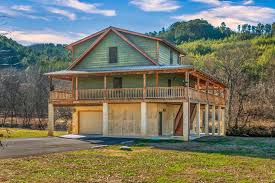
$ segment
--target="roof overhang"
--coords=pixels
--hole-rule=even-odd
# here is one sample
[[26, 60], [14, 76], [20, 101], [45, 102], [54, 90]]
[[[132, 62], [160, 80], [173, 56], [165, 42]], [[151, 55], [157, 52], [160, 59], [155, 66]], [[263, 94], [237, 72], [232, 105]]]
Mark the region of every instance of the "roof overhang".
[[218, 79], [214, 77], [209, 74], [202, 71], [194, 68], [194, 66], [190, 65], [176, 65], [172, 66], [143, 66], [123, 67], [101, 68], [90, 69], [80, 70], [65, 70], [53, 72], [45, 73], [46, 76], [53, 78], [66, 80], [70, 80], [74, 77], [79, 77], [100, 76], [122, 75], [137, 74], [144, 74], [165, 73], [179, 73], [190, 72], [192, 76], [193, 75], [202, 79], [206, 79], [208, 80], [214, 85], [221, 87], [226, 88], [226, 85]]

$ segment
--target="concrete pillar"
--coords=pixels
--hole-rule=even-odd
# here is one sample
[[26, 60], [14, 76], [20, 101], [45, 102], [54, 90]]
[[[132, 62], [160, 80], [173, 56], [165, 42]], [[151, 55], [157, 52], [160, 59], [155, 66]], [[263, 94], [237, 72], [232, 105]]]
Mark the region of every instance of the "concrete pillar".
[[49, 103], [48, 104], [48, 136], [53, 136], [54, 128], [54, 108], [53, 104]]
[[147, 132], [147, 103], [145, 102], [141, 102], [141, 134], [142, 136], [146, 136]]
[[108, 103], [103, 103], [103, 134], [104, 136], [108, 136], [108, 114], [109, 116], [108, 107]]
[[189, 102], [183, 102], [183, 108], [182, 106], [183, 114], [183, 140], [185, 141], [189, 141], [189, 131], [190, 131], [189, 127], [190, 115]]
[[214, 137], [215, 133], [215, 115], [216, 117], [215, 110], [215, 105], [213, 105], [212, 108], [212, 134]]
[[200, 125], [201, 117], [200, 108], [200, 104], [199, 102], [196, 106], [197, 113], [195, 114], [197, 115], [196, 118], [196, 133], [199, 138], [200, 134]]
[[225, 136], [226, 134], [226, 130], [225, 117], [225, 109], [222, 109], [222, 135]]
[[205, 106], [205, 116], [204, 114], [205, 120], [204, 118], [205, 126], [205, 135], [209, 135], [209, 114], [208, 116], [209, 112], [209, 106], [207, 103]]
[[217, 122], [218, 126], [217, 124], [218, 134], [220, 137], [221, 133], [221, 118], [222, 114], [220, 113], [222, 113], [221, 106], [218, 106], [218, 114], [217, 118], [218, 116]]

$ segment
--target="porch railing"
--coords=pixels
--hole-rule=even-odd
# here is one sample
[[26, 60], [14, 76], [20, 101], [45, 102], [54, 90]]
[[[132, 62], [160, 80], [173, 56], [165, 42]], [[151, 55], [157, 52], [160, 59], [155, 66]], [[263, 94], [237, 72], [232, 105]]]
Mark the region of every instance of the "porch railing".
[[53, 90], [55, 91], [51, 91], [50, 94], [50, 100], [68, 100], [73, 98], [72, 92], [71, 91], [61, 90]]
[[[176, 87], [157, 87], [137, 88], [128, 88], [106, 89], [80, 89], [76, 91], [74, 96], [71, 91], [62, 91], [57, 90], [50, 92], [50, 100], [108, 100], [121, 100], [128, 99], [126, 100], [133, 99], [172, 99], [187, 98], [187, 87], [180, 86]], [[201, 91], [196, 90], [189, 87], [189, 93], [190, 99], [200, 101], [205, 101], [203, 102], [210, 101], [216, 103], [225, 102], [223, 97]]]

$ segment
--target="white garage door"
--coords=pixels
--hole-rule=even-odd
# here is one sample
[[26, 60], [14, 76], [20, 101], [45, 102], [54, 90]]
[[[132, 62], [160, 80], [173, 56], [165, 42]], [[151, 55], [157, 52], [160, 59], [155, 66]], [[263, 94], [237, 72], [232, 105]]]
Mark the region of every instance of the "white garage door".
[[90, 112], [80, 112], [79, 117], [80, 118], [79, 121], [80, 121], [79, 132], [81, 134], [102, 134], [102, 128], [103, 130], [102, 121], [102, 112], [92, 112], [88, 111]]

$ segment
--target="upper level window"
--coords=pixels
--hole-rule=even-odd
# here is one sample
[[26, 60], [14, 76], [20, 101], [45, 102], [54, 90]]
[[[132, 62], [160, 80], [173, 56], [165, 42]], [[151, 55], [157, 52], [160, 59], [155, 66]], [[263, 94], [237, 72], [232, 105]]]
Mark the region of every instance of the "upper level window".
[[170, 49], [170, 64], [173, 64], [173, 51], [174, 50]]
[[117, 58], [117, 47], [109, 47], [109, 63], [117, 63], [118, 59]]

